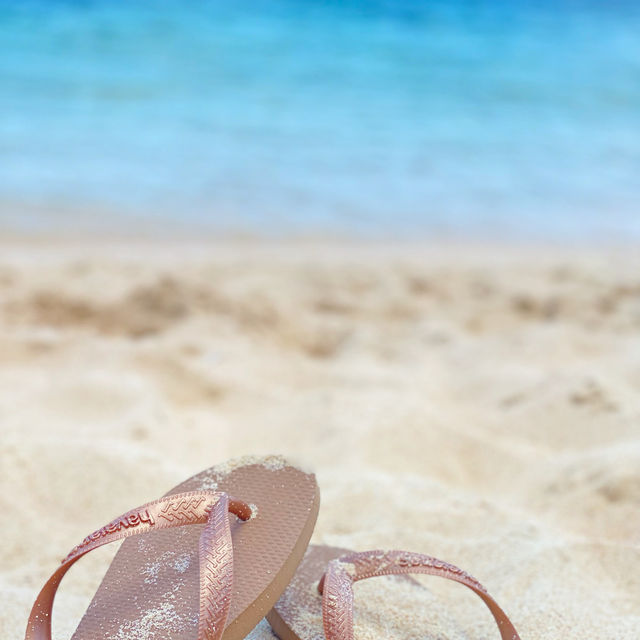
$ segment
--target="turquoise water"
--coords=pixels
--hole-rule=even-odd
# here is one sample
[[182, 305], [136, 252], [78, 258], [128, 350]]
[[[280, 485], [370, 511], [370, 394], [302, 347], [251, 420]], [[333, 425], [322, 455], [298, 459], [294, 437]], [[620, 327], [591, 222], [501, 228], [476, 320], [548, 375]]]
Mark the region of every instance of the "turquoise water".
[[5, 229], [91, 228], [226, 229], [273, 233], [342, 232], [368, 235], [393, 234], [505, 235], [549, 239], [640, 238], [640, 9], [635, 3], [595, 2], [258, 2], [10, 2], [0, 0], [0, 226]]

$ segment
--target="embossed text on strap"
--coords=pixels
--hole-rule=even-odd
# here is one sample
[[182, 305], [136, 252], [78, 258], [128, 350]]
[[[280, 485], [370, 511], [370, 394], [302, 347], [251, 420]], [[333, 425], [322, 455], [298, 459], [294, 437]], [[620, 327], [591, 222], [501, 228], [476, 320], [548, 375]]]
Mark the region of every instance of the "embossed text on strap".
[[327, 640], [353, 640], [353, 583], [361, 579], [378, 576], [396, 574], [424, 573], [443, 577], [461, 583], [476, 593], [485, 603], [490, 610], [498, 626], [502, 640], [520, 640], [517, 632], [505, 613], [477, 580], [464, 571], [455, 566], [427, 555], [400, 551], [370, 551], [350, 554], [329, 562], [325, 574], [322, 578], [318, 587], [323, 596], [323, 625]]
[[32, 608], [24, 640], [51, 640], [51, 619], [53, 603], [58, 586], [69, 568], [80, 558], [97, 547], [134, 535], [146, 533], [152, 530], [196, 524], [206, 524], [200, 537], [199, 551], [200, 557], [200, 605], [198, 631], [198, 640], [219, 640], [223, 633], [228, 615], [233, 577], [233, 551], [228, 516], [229, 510], [245, 521], [250, 517], [251, 510], [245, 503], [230, 499], [226, 493], [196, 491], [168, 496], [127, 512], [91, 534], [72, 550], [42, 588]]

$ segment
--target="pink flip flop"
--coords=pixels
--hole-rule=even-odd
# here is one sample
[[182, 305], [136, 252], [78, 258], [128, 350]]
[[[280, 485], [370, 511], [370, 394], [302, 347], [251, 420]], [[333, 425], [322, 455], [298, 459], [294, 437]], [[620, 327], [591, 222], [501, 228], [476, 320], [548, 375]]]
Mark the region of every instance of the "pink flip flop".
[[248, 458], [211, 468], [187, 480], [162, 498], [127, 512], [91, 534], [72, 550], [48, 580], [37, 597], [29, 618], [24, 640], [51, 640], [51, 617], [54, 598], [61, 580], [75, 562], [93, 549], [117, 540], [124, 539], [91, 603], [73, 636], [73, 640], [196, 640], [239, 640], [245, 637], [274, 604], [293, 576], [308, 544], [318, 514], [319, 494], [314, 475], [303, 472], [280, 458], [271, 457], [263, 459]]
[[[477, 580], [462, 570], [455, 566], [427, 555], [401, 551], [368, 551], [359, 553], [340, 548], [310, 545], [294, 578], [274, 607], [267, 615], [267, 619], [280, 640], [318, 640], [324, 636], [327, 640], [354, 640], [353, 623], [353, 582], [370, 577], [421, 573], [439, 576], [463, 584], [477, 594], [489, 608], [497, 624], [502, 640], [520, 640], [516, 630], [505, 613]], [[412, 581], [420, 589], [419, 583]]]

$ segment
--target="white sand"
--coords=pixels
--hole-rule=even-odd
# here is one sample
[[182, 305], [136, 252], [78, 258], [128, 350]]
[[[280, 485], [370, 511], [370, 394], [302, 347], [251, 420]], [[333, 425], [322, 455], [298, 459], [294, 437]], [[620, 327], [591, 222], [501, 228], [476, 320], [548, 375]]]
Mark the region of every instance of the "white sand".
[[[314, 541], [358, 549], [398, 547], [432, 554], [457, 564], [481, 580], [511, 616], [523, 639], [637, 640], [640, 619], [640, 257], [612, 253], [485, 249], [432, 250], [427, 247], [378, 248], [305, 243], [266, 247], [238, 242], [227, 245], [48, 245], [13, 242], [0, 245], [0, 396], [2, 511], [0, 638], [19, 640], [37, 590], [62, 557], [90, 531], [137, 504], [155, 498], [191, 474], [233, 456], [279, 452], [317, 471], [323, 497]], [[498, 636], [481, 602], [461, 587], [442, 587], [433, 579], [420, 579], [444, 609], [427, 628], [395, 628], [389, 637], [438, 638], [437, 620], [449, 620], [446, 638], [471, 640]], [[112, 549], [82, 560], [63, 583], [54, 614], [55, 638], [69, 638], [112, 554]], [[272, 637], [263, 623], [252, 637]], [[374, 622], [379, 608], [368, 610]]]

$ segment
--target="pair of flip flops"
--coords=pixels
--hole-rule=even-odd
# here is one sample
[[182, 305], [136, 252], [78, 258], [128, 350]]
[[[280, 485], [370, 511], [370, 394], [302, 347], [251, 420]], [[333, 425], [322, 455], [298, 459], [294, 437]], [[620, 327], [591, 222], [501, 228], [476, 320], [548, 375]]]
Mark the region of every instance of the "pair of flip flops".
[[308, 545], [319, 510], [319, 492], [315, 477], [274, 456], [260, 459], [247, 458], [210, 468], [182, 483], [160, 499], [131, 510], [89, 535], [69, 553], [38, 594], [28, 621], [25, 640], [51, 640], [51, 621], [54, 596], [64, 575], [76, 561], [95, 548], [125, 538], [74, 635], [73, 640], [241, 640], [265, 617], [281, 640], [315, 640], [324, 636], [329, 640], [353, 640], [353, 582], [370, 577], [395, 574], [427, 573], [456, 581], [473, 590], [491, 610], [503, 640], [520, 640], [507, 616], [478, 581], [457, 567], [423, 554], [398, 551], [372, 551], [356, 553], [333, 547]]

